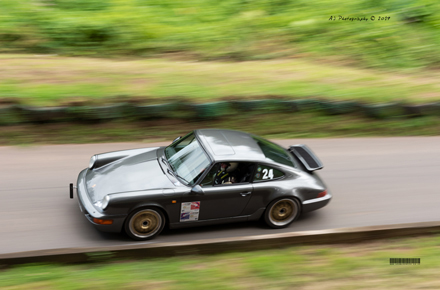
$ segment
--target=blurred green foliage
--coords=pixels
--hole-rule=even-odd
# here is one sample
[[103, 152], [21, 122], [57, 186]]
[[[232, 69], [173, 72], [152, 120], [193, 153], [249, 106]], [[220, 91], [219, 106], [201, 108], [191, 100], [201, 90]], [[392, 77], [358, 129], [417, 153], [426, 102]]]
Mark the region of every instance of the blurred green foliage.
[[[213, 289], [217, 290], [242, 289], [385, 289], [439, 289], [440, 281], [435, 274], [440, 264], [438, 257], [440, 253], [439, 243], [440, 239], [438, 235], [428, 237], [416, 237], [367, 242], [360, 244], [309, 246], [302, 246], [244, 253], [227, 253], [215, 255], [174, 257], [170, 258], [150, 258], [131, 260], [106, 260], [89, 264], [76, 265], [34, 264], [17, 265], [8, 269], [0, 270], [0, 289], [7, 289], [164, 289], [191, 289], [198, 290]], [[420, 258], [420, 265], [390, 265], [390, 258]]]
[[[194, 0], [188, 1], [162, 0], [0, 0], [0, 52], [56, 53], [66, 55], [97, 55], [102, 56], [123, 55], [149, 56], [161, 53], [184, 53], [201, 60], [221, 59], [236, 60], [249, 60], [307, 55], [314, 56], [336, 56], [362, 66], [375, 67], [437, 67], [440, 63], [439, 2], [432, 0], [383, 0], [343, 1], [319, 0], [315, 1], [261, 0]], [[367, 17], [369, 21], [329, 21], [330, 16]], [[379, 21], [378, 16], [391, 16], [390, 20]], [[370, 16], [375, 16], [377, 21], [371, 21]]]

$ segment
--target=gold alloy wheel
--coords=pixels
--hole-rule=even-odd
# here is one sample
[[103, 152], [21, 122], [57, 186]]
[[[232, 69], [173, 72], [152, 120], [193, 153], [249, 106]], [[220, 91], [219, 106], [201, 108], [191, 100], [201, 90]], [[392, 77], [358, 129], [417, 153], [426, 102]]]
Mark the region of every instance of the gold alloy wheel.
[[288, 224], [293, 221], [293, 219], [297, 216], [299, 208], [295, 201], [294, 201], [290, 199], [282, 199], [275, 203], [271, 208], [269, 214], [269, 219], [271, 223], [277, 226], [284, 226]]
[[159, 231], [163, 223], [161, 215], [157, 211], [150, 209], [146, 209], [140, 211], [133, 215], [130, 220], [129, 227], [130, 230], [133, 235], [139, 238], [147, 238], [153, 235]]

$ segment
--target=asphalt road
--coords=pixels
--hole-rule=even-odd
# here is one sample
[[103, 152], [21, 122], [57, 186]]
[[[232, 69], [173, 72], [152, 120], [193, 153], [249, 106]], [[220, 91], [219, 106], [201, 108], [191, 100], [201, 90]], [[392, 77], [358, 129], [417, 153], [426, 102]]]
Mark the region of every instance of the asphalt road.
[[[350, 138], [340, 139], [274, 140], [285, 147], [291, 144], [304, 143], [310, 146], [323, 162], [325, 167], [320, 173], [332, 192], [333, 198], [327, 207], [303, 216], [289, 227], [281, 230], [272, 230], [257, 222], [253, 222], [176, 230], [166, 230], [156, 239], [145, 243], [169, 242], [278, 233], [286, 232], [419, 222], [436, 221], [440, 220], [440, 137], [398, 137], [394, 138]], [[112, 144], [27, 146], [23, 147], [0, 147], [0, 255], [19, 252], [67, 248], [84, 248], [105, 246], [138, 244], [124, 235], [100, 233], [93, 228], [79, 210], [76, 198], [69, 199], [68, 183], [75, 182], [80, 170], [86, 167], [92, 154], [123, 149], [155, 146], [159, 144], [133, 143]]]

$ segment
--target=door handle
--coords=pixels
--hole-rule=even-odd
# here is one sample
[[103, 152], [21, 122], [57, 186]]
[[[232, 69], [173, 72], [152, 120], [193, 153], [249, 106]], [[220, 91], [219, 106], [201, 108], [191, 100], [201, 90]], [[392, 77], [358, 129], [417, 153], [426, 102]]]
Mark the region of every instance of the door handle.
[[241, 192], [241, 194], [240, 192], [241, 196], [245, 197], [246, 196], [251, 194], [251, 192]]

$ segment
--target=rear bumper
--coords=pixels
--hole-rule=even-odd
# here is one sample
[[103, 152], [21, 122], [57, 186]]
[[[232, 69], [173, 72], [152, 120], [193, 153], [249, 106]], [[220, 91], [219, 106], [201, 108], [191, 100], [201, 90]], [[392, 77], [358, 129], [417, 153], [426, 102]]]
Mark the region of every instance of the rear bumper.
[[327, 190], [328, 193], [323, 197], [307, 200], [302, 203], [302, 211], [304, 212], [308, 212], [313, 211], [317, 209], [321, 208], [327, 205], [330, 201], [332, 197], [331, 193]]
[[[107, 215], [97, 210], [93, 205], [88, 195], [85, 180], [85, 176], [87, 172], [87, 169], [84, 169], [79, 175], [77, 181], [77, 192], [78, 202], [80, 210], [85, 216], [90, 223], [96, 228], [101, 231], [106, 232], [121, 232], [123, 227], [126, 216], [117, 216]], [[113, 224], [109, 225], [103, 225], [93, 222], [93, 218], [109, 220], [113, 220]]]

